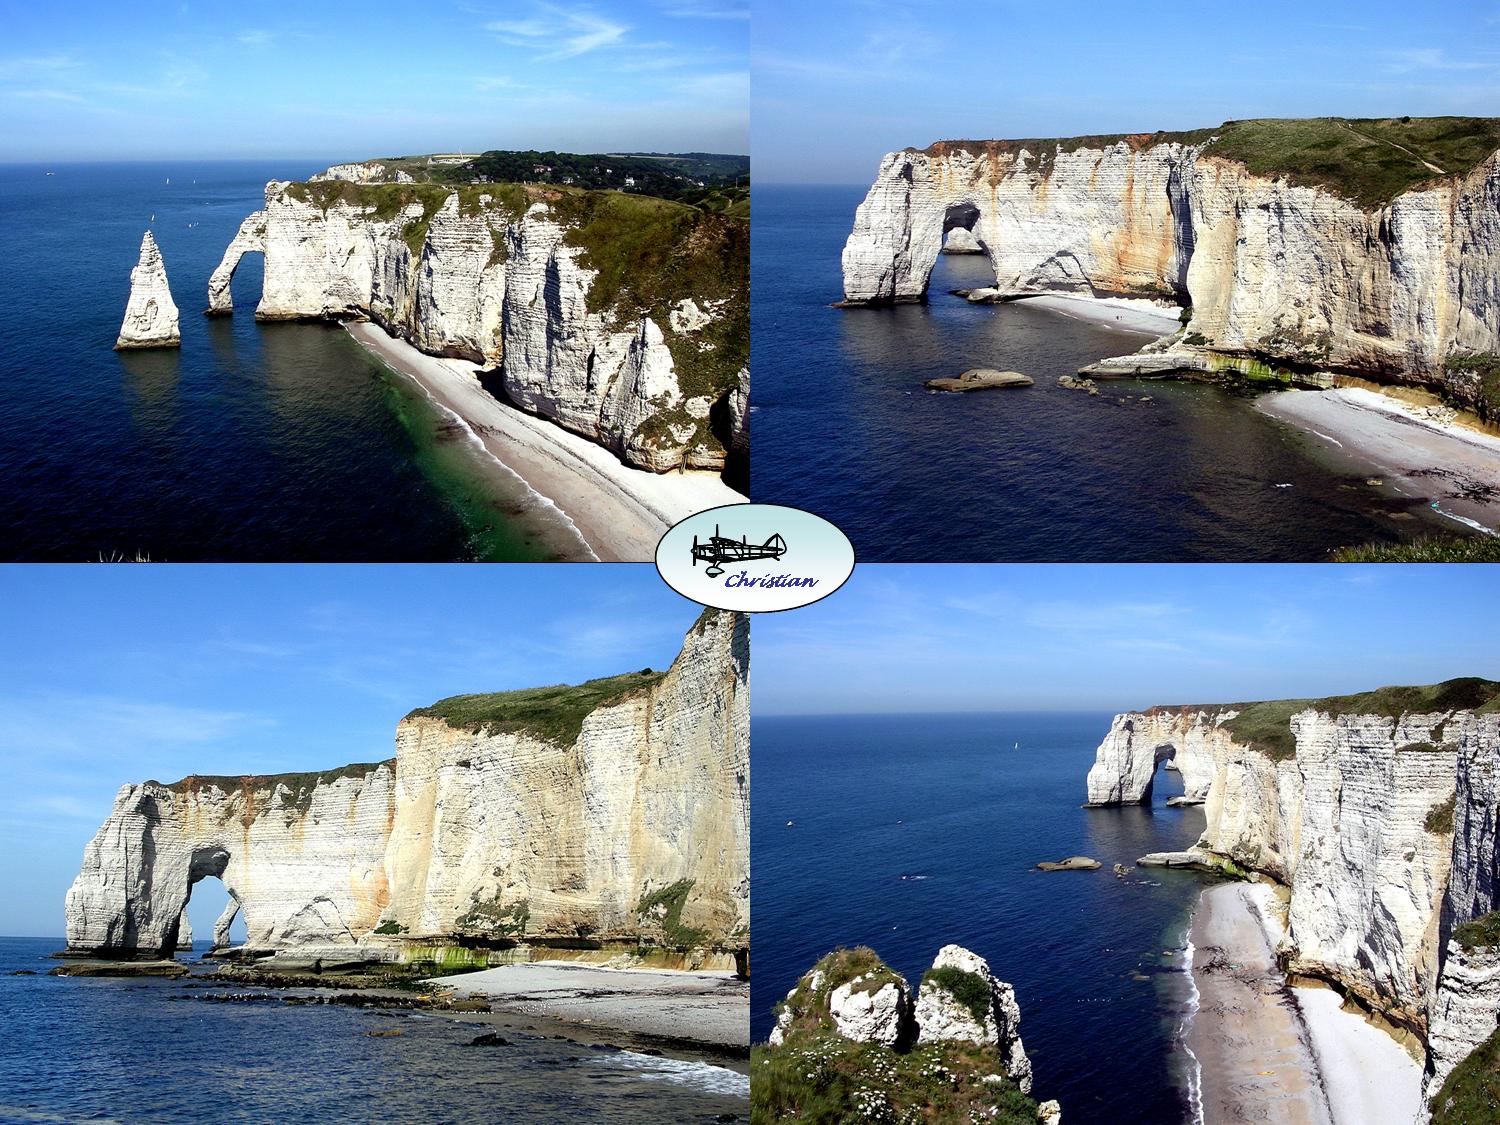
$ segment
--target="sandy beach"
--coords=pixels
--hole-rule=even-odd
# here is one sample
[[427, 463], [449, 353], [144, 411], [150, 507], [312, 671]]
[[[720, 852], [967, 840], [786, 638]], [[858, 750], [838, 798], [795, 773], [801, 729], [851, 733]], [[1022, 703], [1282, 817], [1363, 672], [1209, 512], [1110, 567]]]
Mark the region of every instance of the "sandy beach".
[[1201, 998], [1186, 1039], [1201, 1068], [1202, 1125], [1249, 1122], [1283, 1125], [1411, 1125], [1419, 1100], [1420, 1068], [1395, 1042], [1355, 1014], [1340, 1010], [1338, 994], [1322, 989], [1292, 989], [1276, 966], [1273, 952], [1282, 930], [1271, 909], [1273, 891], [1264, 885], [1233, 883], [1213, 887], [1204, 892], [1192, 923], [1193, 975]]
[[433, 357], [390, 335], [374, 323], [362, 322], [345, 325], [351, 336], [394, 370], [412, 379], [442, 411], [455, 418], [496, 463], [496, 471], [511, 474], [558, 509], [559, 519], [570, 523], [585, 546], [579, 557], [613, 561], [651, 561], [657, 540], [669, 527], [695, 512], [721, 505], [746, 501], [715, 474], [704, 472], [656, 474], [628, 467], [602, 446], [504, 404], [484, 389], [478, 378], [479, 366], [469, 361]]
[[1361, 388], [1345, 388], [1325, 391], [1291, 390], [1261, 397], [1255, 405], [1266, 414], [1307, 430], [1380, 477], [1399, 495], [1423, 499], [1435, 513], [1472, 529], [1492, 533], [1500, 526], [1500, 438], [1424, 416], [1416, 409], [1389, 396]]
[[728, 972], [693, 972], [606, 968], [569, 962], [539, 961], [438, 978], [430, 983], [454, 989], [460, 996], [477, 995], [488, 997], [497, 1008], [544, 1016], [576, 1024], [622, 1030], [648, 1038], [697, 1045], [737, 1053], [749, 1051], [749, 984]]
[[1180, 309], [1172, 305], [1164, 305], [1145, 298], [1099, 297], [1065, 294], [1045, 294], [1022, 298], [1027, 304], [1045, 308], [1076, 319], [1100, 323], [1124, 330], [1157, 337], [1176, 331], [1180, 326]]

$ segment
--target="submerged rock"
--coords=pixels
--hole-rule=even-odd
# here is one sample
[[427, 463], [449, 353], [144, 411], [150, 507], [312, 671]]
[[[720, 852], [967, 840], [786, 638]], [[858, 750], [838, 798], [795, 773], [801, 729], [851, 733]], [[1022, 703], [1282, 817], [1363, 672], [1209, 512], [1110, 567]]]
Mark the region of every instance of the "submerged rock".
[[968, 369], [957, 378], [943, 378], [927, 380], [923, 383], [927, 389], [951, 392], [962, 392], [993, 388], [1031, 386], [1035, 381], [1024, 373], [983, 368]]
[[123, 322], [115, 346], [116, 350], [135, 348], [178, 347], [180, 343], [178, 310], [171, 296], [163, 259], [152, 234], [149, 230], [143, 236], [138, 261], [131, 273], [131, 289]]
[[1046, 872], [1077, 870], [1098, 870], [1102, 863], [1089, 857], [1083, 856], [1073, 856], [1060, 861], [1045, 861], [1037, 863], [1035, 867]]

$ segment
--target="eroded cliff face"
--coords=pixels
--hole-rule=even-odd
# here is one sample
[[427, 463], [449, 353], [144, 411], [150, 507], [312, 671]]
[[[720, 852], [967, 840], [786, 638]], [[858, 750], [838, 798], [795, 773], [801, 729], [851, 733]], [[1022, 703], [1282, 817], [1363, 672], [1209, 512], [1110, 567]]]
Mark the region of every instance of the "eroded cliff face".
[[1444, 360], [1454, 353], [1500, 351], [1500, 153], [1465, 174], [1442, 176], [1381, 206], [1363, 206], [1328, 189], [1252, 174], [1243, 164], [1211, 154], [1211, 135], [1192, 143], [1141, 136], [1104, 139], [1066, 151], [1060, 142], [949, 142], [887, 154], [858, 214], [843, 253], [845, 299], [857, 304], [921, 300], [946, 232], [967, 229], [989, 257], [1002, 295], [1066, 292], [1161, 297], [1192, 309], [1180, 341], [1200, 341], [1215, 354], [1441, 386], [1457, 398], [1476, 404], [1480, 390], [1473, 378], [1444, 374]]
[[1464, 709], [1391, 713], [1352, 713], [1309, 705], [1284, 710], [1285, 740], [1267, 739], [1265, 722], [1250, 727], [1234, 725], [1249, 706], [1160, 709], [1117, 716], [1087, 778], [1090, 805], [1149, 801], [1151, 776], [1158, 763], [1171, 760], [1182, 770], [1187, 794], [1203, 797], [1206, 826], [1198, 845], [1290, 887], [1289, 937], [1281, 953], [1290, 972], [1328, 980], [1430, 1047], [1429, 1070], [1442, 1076], [1495, 1028], [1500, 1002], [1492, 956], [1483, 953], [1461, 956], [1449, 937], [1454, 925], [1496, 909], [1494, 828], [1500, 809], [1500, 715]]
[[528, 730], [460, 729], [433, 717], [413, 715], [398, 726], [395, 760], [315, 774], [249, 778], [191, 777], [170, 786], [152, 782], [122, 787], [111, 815], [85, 851], [83, 867], [67, 897], [68, 948], [116, 957], [170, 951], [179, 939], [179, 920], [193, 884], [209, 874], [223, 879], [232, 900], [214, 935], [223, 946], [235, 910], [243, 912], [249, 949], [359, 948], [374, 956], [393, 956], [403, 942], [438, 938], [503, 945], [552, 939], [724, 951], [746, 948], [749, 929], [749, 829], [748, 622], [742, 615], [711, 611], [699, 619], [669, 672], [588, 711], [575, 738], [561, 740]]
[[463, 358], [498, 370], [500, 390], [512, 403], [609, 447], [630, 465], [660, 472], [678, 468], [722, 470], [743, 429], [734, 406], [748, 356], [748, 242], [742, 222], [643, 197], [502, 185], [446, 188], [433, 184], [370, 183], [366, 165], [305, 183], [268, 183], [265, 209], [247, 217], [209, 283], [210, 314], [232, 310], [230, 280], [244, 252], [266, 254], [259, 319], [369, 318], [428, 354]]

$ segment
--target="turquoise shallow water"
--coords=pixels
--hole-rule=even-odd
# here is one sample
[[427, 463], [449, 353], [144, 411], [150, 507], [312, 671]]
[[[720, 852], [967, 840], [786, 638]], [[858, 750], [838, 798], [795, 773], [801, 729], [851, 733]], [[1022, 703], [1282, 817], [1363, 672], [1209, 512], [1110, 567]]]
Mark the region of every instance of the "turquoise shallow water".
[[[1189, 1063], [1178, 1037], [1194, 996], [1184, 957], [1188, 922], [1205, 881], [1191, 872], [1156, 870], [1116, 879], [1110, 868], [1152, 851], [1185, 848], [1203, 829], [1202, 810], [1165, 807], [1182, 786], [1176, 773], [1160, 774], [1151, 807], [1080, 809], [1093, 751], [1110, 726], [1109, 714], [1016, 713], [980, 715], [911, 715], [757, 718], [751, 730], [757, 768], [752, 818], [752, 897], [754, 905], [753, 1036], [762, 1041], [774, 1023], [773, 1007], [820, 956], [838, 946], [870, 945], [914, 985], [944, 943], [964, 944], [986, 958], [996, 975], [1014, 984], [1022, 1012], [1021, 1034], [1035, 1068], [1035, 1092], [1041, 1099], [1059, 1098], [1069, 1125], [1168, 1125], [1185, 1119]], [[1041, 873], [1034, 863], [1081, 854], [1101, 860], [1101, 871]]]
[[[432, 1013], [387, 1013], [330, 1005], [288, 1007], [275, 1002], [221, 1003], [195, 999], [191, 983], [149, 979], [60, 978], [45, 975], [62, 940], [0, 937], [0, 1122], [287, 1122], [299, 1125], [334, 1121], [523, 1122], [691, 1123], [748, 1117], [748, 1084], [744, 1075], [705, 1063], [595, 1048], [528, 1029], [524, 1016], [502, 1031], [509, 1047], [467, 1047], [480, 1027]], [[372, 1037], [367, 1033], [394, 1029], [401, 1035]]]
[[[0, 166], [0, 351], [0, 559], [81, 561], [141, 555], [159, 561], [427, 561], [556, 558], [578, 549], [575, 541], [521, 484], [496, 483], [465, 433], [431, 407], [419, 389], [368, 355], [339, 328], [316, 324], [255, 324], [261, 281], [261, 256], [248, 254], [234, 280], [235, 314], [230, 319], [205, 318], [207, 279], [244, 216], [262, 205], [264, 183], [271, 178], [304, 178], [317, 167], [293, 161], [58, 165], [51, 177], [38, 165]], [[181, 319], [182, 349], [113, 352], [141, 237], [149, 222], [161, 249]]]

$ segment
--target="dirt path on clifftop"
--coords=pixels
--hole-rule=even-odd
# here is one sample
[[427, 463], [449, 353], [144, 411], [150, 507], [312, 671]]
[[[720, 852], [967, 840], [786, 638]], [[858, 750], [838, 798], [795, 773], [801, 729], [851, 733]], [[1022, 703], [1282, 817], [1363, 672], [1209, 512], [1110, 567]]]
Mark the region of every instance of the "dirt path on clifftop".
[[1394, 142], [1368, 136], [1354, 129], [1346, 122], [1340, 121], [1339, 123], [1356, 137], [1373, 144], [1383, 144], [1398, 150], [1415, 159], [1431, 172], [1440, 175], [1447, 175], [1445, 170], [1429, 162], [1418, 154]]

